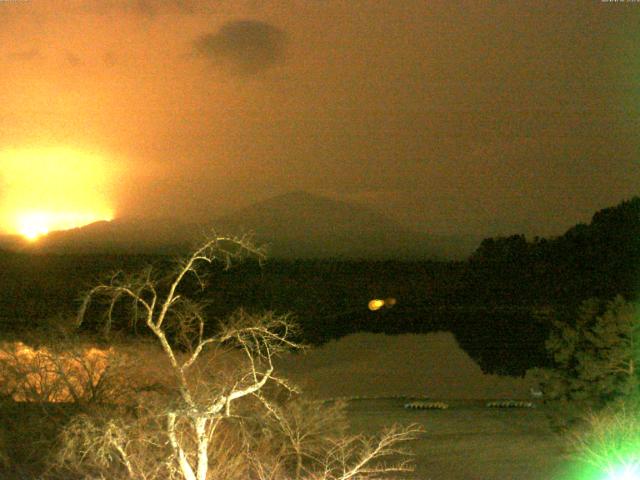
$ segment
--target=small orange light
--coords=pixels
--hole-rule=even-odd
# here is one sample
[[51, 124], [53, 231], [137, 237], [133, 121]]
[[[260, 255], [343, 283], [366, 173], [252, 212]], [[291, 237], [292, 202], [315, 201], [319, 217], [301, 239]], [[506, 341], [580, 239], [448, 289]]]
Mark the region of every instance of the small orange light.
[[380, 299], [372, 299], [368, 304], [368, 308], [372, 311], [376, 311], [383, 307], [385, 305], [385, 301]]

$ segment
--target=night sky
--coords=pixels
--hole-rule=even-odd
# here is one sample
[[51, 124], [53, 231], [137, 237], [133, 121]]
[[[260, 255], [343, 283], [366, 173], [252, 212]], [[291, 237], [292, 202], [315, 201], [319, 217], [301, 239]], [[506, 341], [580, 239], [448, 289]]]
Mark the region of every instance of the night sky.
[[[110, 173], [101, 190], [115, 216], [166, 216], [205, 220], [292, 190], [303, 190], [372, 207], [410, 227], [434, 233], [557, 235], [603, 208], [640, 193], [640, 2], [536, 1], [298, 0], [294, 1], [114, 0], [0, 1], [0, 150], [64, 148], [101, 157]], [[0, 199], [12, 188], [29, 189], [29, 182], [17, 181], [3, 164]]]

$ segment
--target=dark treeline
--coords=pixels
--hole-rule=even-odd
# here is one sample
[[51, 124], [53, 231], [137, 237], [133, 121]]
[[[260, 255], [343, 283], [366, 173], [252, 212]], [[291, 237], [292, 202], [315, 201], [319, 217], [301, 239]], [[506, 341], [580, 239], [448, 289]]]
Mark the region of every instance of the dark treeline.
[[614, 207], [601, 210], [594, 215], [590, 224], [578, 224], [559, 237], [550, 239], [538, 238], [528, 242], [523, 235], [485, 239], [469, 260], [469, 276], [466, 280], [470, 293], [483, 302], [563, 303], [582, 300], [589, 297], [611, 298], [618, 293], [630, 299], [637, 296], [640, 276], [640, 197], [635, 197]]
[[[528, 367], [547, 365], [544, 347], [552, 317], [570, 319], [580, 301], [593, 297], [608, 299], [619, 293], [632, 300], [638, 291], [638, 266], [640, 262], [640, 197], [596, 213], [589, 225], [577, 225], [558, 238], [528, 240], [522, 235], [485, 239], [467, 262], [419, 261], [271, 260], [262, 265], [250, 259], [226, 271], [219, 265], [213, 265], [208, 273], [208, 288], [200, 292], [195, 281], [186, 285], [189, 295], [206, 303], [212, 329], [230, 312], [241, 306], [247, 309], [292, 312], [302, 327], [305, 341], [316, 345], [356, 331], [395, 333], [421, 333], [444, 330], [453, 332], [461, 346], [488, 372], [521, 375]], [[0, 252], [0, 320], [4, 331], [35, 328], [57, 316], [72, 316], [77, 308], [82, 292], [119, 270], [130, 272], [150, 264], [162, 269], [170, 266], [172, 259], [165, 256], [137, 255], [42, 255]], [[366, 307], [371, 298], [390, 298], [398, 300], [393, 307], [372, 312]], [[124, 327], [128, 313], [126, 305], [118, 312]]]

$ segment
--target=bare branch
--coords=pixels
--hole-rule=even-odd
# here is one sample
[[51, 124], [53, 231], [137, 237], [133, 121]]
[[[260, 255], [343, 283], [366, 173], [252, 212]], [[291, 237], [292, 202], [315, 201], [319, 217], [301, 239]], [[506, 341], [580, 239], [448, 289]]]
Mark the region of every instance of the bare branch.
[[[326, 477], [338, 480], [347, 480], [373, 474], [377, 475], [412, 471], [411, 465], [404, 459], [410, 453], [399, 447], [400, 444], [416, 439], [423, 431], [422, 427], [416, 424], [405, 427], [393, 426], [386, 430], [376, 439], [370, 439], [360, 436], [339, 440], [329, 454], [327, 458], [328, 471], [334, 470], [331, 465], [340, 465], [341, 473]], [[390, 464], [379, 463], [387, 458], [399, 457], [403, 459]]]
[[194, 364], [200, 354], [205, 346], [212, 343], [216, 342], [216, 339], [212, 338], [200, 342], [194, 350], [188, 360], [183, 363], [181, 369], [185, 370]]

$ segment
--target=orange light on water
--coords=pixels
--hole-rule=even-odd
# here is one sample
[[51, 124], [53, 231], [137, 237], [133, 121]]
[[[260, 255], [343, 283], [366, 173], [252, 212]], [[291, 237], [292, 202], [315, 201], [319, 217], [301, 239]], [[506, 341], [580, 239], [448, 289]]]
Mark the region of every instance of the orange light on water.
[[0, 152], [0, 181], [3, 187], [0, 191], [0, 229], [6, 233], [19, 234], [31, 242], [52, 231], [75, 228], [100, 220], [110, 220], [114, 217], [109, 196], [109, 187], [113, 180], [113, 171], [100, 156], [65, 148], [30, 148], [28, 149], [9, 149]]

